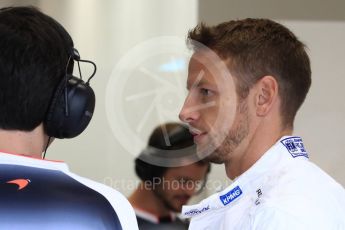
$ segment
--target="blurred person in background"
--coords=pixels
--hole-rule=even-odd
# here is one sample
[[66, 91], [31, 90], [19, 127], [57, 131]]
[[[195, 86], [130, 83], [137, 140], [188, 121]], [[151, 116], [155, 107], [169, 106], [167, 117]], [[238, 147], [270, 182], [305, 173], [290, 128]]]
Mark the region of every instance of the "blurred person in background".
[[[161, 230], [188, 229], [188, 223], [182, 221], [176, 214], [180, 213], [183, 205], [187, 204], [190, 198], [200, 192], [206, 182], [207, 176], [210, 170], [210, 164], [203, 161], [189, 162], [191, 163], [183, 162], [181, 155], [195, 154], [195, 146], [193, 142], [193, 137], [190, 133], [187, 127], [179, 123], [167, 123], [159, 126], [153, 131], [149, 139], [147, 148], [135, 159], [135, 169], [137, 176], [141, 179], [141, 183], [129, 198], [130, 202], [134, 208], [137, 217], [139, 228], [145, 230]], [[154, 163], [154, 158], [159, 155], [163, 156], [164, 166], [159, 165], [159, 162]], [[167, 161], [177, 161], [181, 166], [170, 167], [166, 165]]]

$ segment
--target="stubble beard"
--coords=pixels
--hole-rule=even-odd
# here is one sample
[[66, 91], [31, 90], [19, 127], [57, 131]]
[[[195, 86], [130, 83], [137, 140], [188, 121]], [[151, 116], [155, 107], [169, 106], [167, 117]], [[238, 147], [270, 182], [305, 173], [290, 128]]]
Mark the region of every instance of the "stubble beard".
[[[237, 109], [235, 121], [228, 133], [225, 131], [221, 133], [216, 137], [213, 138], [212, 145], [211, 149], [214, 149], [213, 153], [210, 154], [205, 158], [212, 163], [221, 164], [229, 160], [237, 148], [248, 135], [249, 131], [249, 122], [248, 107], [247, 102], [244, 100], [239, 103]], [[219, 139], [223, 140], [219, 145], [215, 139]]]
[[156, 196], [162, 203], [165, 207], [167, 209], [174, 212], [181, 212], [182, 206], [181, 208], [177, 208], [172, 204], [171, 203], [172, 201], [167, 198], [164, 190], [162, 189], [164, 188], [156, 188], [158, 189], [154, 189], [153, 191]]

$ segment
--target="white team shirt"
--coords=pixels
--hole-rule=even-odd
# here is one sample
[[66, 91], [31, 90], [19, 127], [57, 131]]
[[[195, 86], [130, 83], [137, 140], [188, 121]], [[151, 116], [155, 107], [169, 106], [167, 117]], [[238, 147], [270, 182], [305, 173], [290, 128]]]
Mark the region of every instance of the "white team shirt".
[[[77, 175], [69, 171], [67, 164], [60, 162], [49, 161], [0, 152], [0, 194], [2, 195], [0, 205], [0, 228], [29, 229], [107, 229], [117, 221], [121, 223], [114, 229], [133, 230], [138, 230], [136, 217], [133, 209], [128, 201], [122, 194], [111, 188], [104, 185]], [[22, 186], [17, 182], [19, 187], [18, 189], [13, 189], [13, 179], [19, 176], [28, 182]], [[105, 224], [109, 224], [107, 228]]]
[[234, 229], [243, 230], [304, 230], [308, 229], [313, 230], [322, 229], [326, 230], [345, 229], [345, 191], [342, 186], [309, 160], [301, 138], [287, 136], [282, 138], [263, 155], [253, 166], [240, 176], [227, 188], [221, 192], [214, 194], [196, 205], [184, 206], [182, 210], [182, 216], [192, 218], [189, 229], [206, 230], [230, 230]]

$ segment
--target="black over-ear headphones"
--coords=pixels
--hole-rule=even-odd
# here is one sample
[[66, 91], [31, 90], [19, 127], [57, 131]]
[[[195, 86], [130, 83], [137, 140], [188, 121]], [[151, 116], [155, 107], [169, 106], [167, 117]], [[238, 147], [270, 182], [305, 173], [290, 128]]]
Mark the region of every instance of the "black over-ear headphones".
[[[72, 48], [66, 67], [65, 75], [57, 87], [54, 94], [44, 122], [45, 131], [48, 136], [62, 139], [63, 138], [72, 138], [83, 132], [88, 125], [93, 115], [95, 104], [95, 95], [89, 84], [89, 82], [96, 72], [96, 66], [93, 62], [86, 60], [81, 60], [78, 52], [76, 49]], [[79, 62], [86, 62], [92, 64], [94, 67], [94, 71], [87, 81], [86, 83], [83, 80], [72, 75], [73, 65], [74, 60], [78, 63], [80, 78], [81, 76]]]

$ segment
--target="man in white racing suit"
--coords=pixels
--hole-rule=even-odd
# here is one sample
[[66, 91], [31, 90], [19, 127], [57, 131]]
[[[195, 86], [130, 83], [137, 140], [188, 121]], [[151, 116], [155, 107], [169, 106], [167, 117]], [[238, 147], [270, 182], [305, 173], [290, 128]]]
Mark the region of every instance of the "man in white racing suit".
[[210, 229], [221, 230], [238, 229], [242, 230], [251, 229], [273, 230], [288, 229], [345, 229], [345, 189], [309, 160], [307, 151], [300, 137], [292, 136], [295, 115], [305, 99], [311, 84], [311, 72], [309, 58], [305, 50], [305, 46], [292, 32], [282, 25], [267, 19], [245, 19], [230, 21], [214, 26], [199, 25], [188, 33], [189, 43], [194, 52], [189, 63], [187, 84], [188, 94], [180, 114], [180, 119], [188, 124], [193, 135], [198, 154], [215, 163], [223, 163], [228, 177], [233, 180], [233, 184], [223, 191], [213, 195], [196, 205], [183, 207], [182, 214], [191, 218], [190, 229]]
[[313, 163], [309, 161], [307, 153], [300, 137], [284, 137], [271, 148], [249, 169], [235, 180], [232, 185], [223, 191], [215, 194], [197, 205], [191, 206], [185, 206], [182, 212], [185, 217], [192, 217], [191, 229], [287, 229], [345, 229], [345, 198], [344, 189], [330, 177]]

